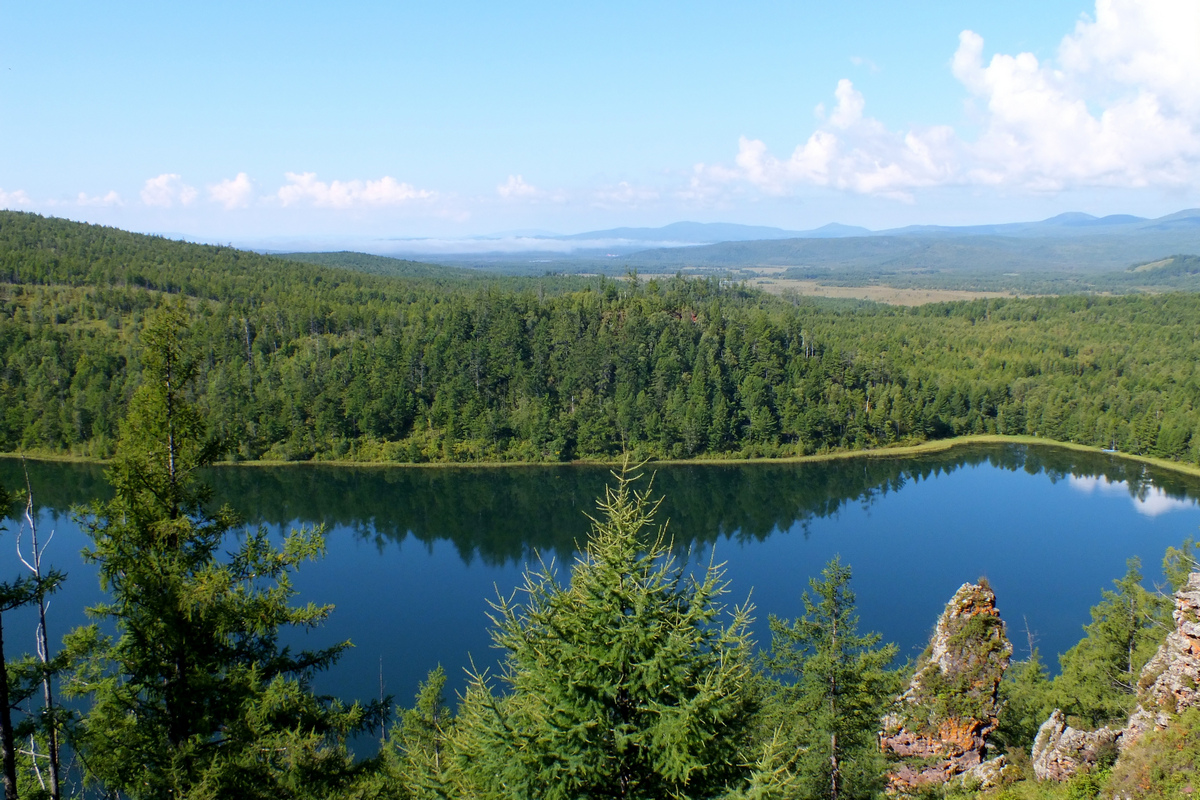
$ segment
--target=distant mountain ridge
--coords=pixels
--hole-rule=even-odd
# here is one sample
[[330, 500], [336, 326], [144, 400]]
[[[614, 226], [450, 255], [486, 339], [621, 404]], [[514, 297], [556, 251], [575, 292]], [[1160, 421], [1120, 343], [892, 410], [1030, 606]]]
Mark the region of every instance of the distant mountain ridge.
[[810, 230], [792, 230], [768, 226], [682, 221], [659, 227], [622, 227], [562, 235], [522, 231], [468, 238], [414, 239], [341, 237], [328, 240], [310, 239], [243, 241], [238, 246], [277, 253], [351, 251], [387, 257], [476, 267], [593, 262], [589, 270], [615, 259], [633, 266], [672, 268], [690, 265], [716, 267], [829, 265], [903, 269], [969, 266], [1023, 271], [1033, 269], [1118, 269], [1163, 258], [1171, 254], [1200, 252], [1200, 209], [1188, 209], [1151, 219], [1122, 213], [1100, 217], [1072, 211], [1039, 221], [960, 226], [914, 225], [879, 231], [835, 222]]
[[572, 241], [602, 240], [652, 241], [657, 242], [673, 241], [688, 244], [714, 244], [722, 242], [930, 235], [955, 236], [1008, 236], [1025, 237], [1090, 235], [1105, 233], [1128, 233], [1150, 230], [1172, 230], [1200, 228], [1200, 209], [1187, 209], [1159, 218], [1151, 219], [1125, 214], [1116, 214], [1100, 217], [1081, 212], [1066, 212], [1040, 221], [958, 226], [928, 225], [913, 225], [890, 229], [872, 230], [864, 227], [832, 223], [812, 230], [789, 230], [775, 227], [720, 223], [679, 222], [655, 228], [637, 227], [624, 227], [559, 236], [542, 237]]
[[683, 221], [656, 228], [634, 227], [624, 227], [553, 237], [544, 237], [571, 241], [604, 240], [649, 241], [659, 242], [670, 241], [685, 244], [704, 244], [728, 241], [770, 240], [794, 238], [825, 238], [847, 236], [870, 235], [869, 229], [833, 223], [814, 230], [803, 231], [787, 230], [775, 227], [746, 225], [730, 223], [702, 223]]

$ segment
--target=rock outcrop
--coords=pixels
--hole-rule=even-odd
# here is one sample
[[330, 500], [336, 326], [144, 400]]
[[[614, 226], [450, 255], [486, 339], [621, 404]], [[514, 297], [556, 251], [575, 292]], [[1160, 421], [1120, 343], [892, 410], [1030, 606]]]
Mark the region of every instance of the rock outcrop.
[[995, 788], [1010, 780], [1019, 779], [1020, 772], [1019, 768], [1009, 764], [1005, 755], [1000, 755], [973, 767], [950, 781], [950, 785], [958, 784], [964, 791], [973, 792]]
[[1065, 717], [1057, 708], [1039, 729], [1032, 750], [1032, 765], [1037, 780], [1067, 780], [1080, 771], [1090, 769], [1108, 755], [1114, 754], [1123, 732], [1105, 727], [1095, 731], [1084, 731], [1068, 726]]
[[1185, 586], [1175, 594], [1174, 629], [1154, 656], [1144, 667], [1139, 678], [1138, 705], [1132, 715], [1121, 739], [1121, 751], [1125, 750], [1148, 731], [1165, 729], [1175, 715], [1192, 706], [1200, 705], [1200, 572], [1193, 572]]
[[[998, 726], [998, 686], [1013, 650], [995, 605], [995, 596], [984, 580], [979, 584], [964, 584], [954, 595], [939, 618], [930, 645], [918, 661], [917, 670], [906, 692], [897, 700], [893, 712], [886, 717], [880, 746], [895, 763], [889, 773], [889, 792], [907, 794], [925, 785], [942, 783], [981, 767], [985, 762], [986, 736]], [[981, 775], [1000, 772], [1003, 763], [979, 771]]]
[[1093, 765], [1115, 744], [1122, 754], [1148, 731], [1165, 729], [1177, 714], [1190, 707], [1200, 705], [1200, 572], [1191, 573], [1185, 587], [1175, 594], [1174, 629], [1140, 673], [1138, 688], [1138, 703], [1125, 728], [1118, 730], [1103, 728], [1097, 731], [1081, 731], [1067, 726], [1060, 710], [1056, 710], [1040, 728], [1033, 748], [1032, 757], [1035, 774], [1040, 780], [1064, 780]]

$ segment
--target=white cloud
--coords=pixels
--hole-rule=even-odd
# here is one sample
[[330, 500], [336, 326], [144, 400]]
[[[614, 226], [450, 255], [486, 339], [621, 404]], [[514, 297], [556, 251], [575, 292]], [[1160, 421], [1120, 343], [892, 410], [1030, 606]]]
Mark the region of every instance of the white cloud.
[[496, 192], [501, 199], [507, 201], [522, 201], [536, 203], [544, 202], [563, 203], [569, 201], [569, 196], [567, 192], [560, 190], [548, 191], [532, 185], [526, 182], [521, 174], [509, 175], [506, 183], [496, 186]]
[[741, 137], [734, 168], [698, 165], [692, 183], [693, 192], [701, 193], [705, 183], [727, 183], [745, 180], [768, 194], [784, 194], [796, 185], [811, 185], [868, 194], [876, 194], [910, 200], [912, 189], [939, 184], [953, 178], [957, 156], [957, 146], [953, 131], [943, 126], [905, 133], [892, 132], [876, 119], [864, 116], [865, 100], [848, 79], [839, 81], [835, 94], [838, 105], [826, 116], [823, 106], [817, 109], [818, 116], [825, 117], [824, 123], [786, 159], [775, 158], [761, 140]]
[[522, 175], [509, 175], [506, 183], [497, 186], [496, 191], [501, 198], [508, 199], [526, 199], [540, 197], [543, 192], [525, 181]]
[[1041, 63], [1032, 53], [996, 54], [984, 65], [982, 37], [963, 30], [950, 69], [979, 107], [980, 136], [968, 143], [947, 125], [894, 131], [864, 113], [866, 102], [848, 79], [837, 83], [835, 109], [828, 114], [818, 105], [818, 128], [785, 159], [772, 155], [764, 142], [742, 136], [734, 166], [697, 165], [688, 196], [703, 197], [743, 182], [770, 194], [782, 194], [806, 185], [910, 200], [914, 190], [930, 186], [960, 185], [1006, 186], [1039, 192], [1098, 186], [1174, 188], [1192, 186], [1200, 176], [1200, 93], [1194, 88], [1200, 68], [1200, 4], [1193, 0], [1096, 0], [1095, 17], [1083, 17], [1061, 42], [1055, 59]]
[[121, 206], [125, 204], [120, 196], [116, 191], [111, 190], [102, 196], [89, 196], [84, 192], [80, 192], [77, 196], [75, 204], [79, 206], [98, 207], [104, 207]]
[[284, 206], [303, 204], [341, 209], [368, 206], [391, 206], [434, 198], [435, 192], [417, 189], [407, 183], [398, 182], [388, 175], [378, 180], [359, 180], [323, 182], [316, 180], [316, 173], [284, 173], [288, 183], [279, 189], [277, 196]]
[[209, 196], [212, 201], [221, 204], [227, 209], [246, 208], [254, 196], [254, 188], [252, 183], [245, 172], [240, 172], [234, 179], [226, 179], [208, 187]]
[[996, 55], [984, 66], [982, 37], [964, 30], [952, 64], [955, 77], [987, 107], [984, 131], [971, 148], [976, 166], [968, 176], [973, 183], [1014, 185], [1053, 190], [1078, 186], [1169, 187], [1190, 185], [1200, 173], [1200, 102], [1194, 85], [1200, 70], [1200, 4], [1190, 0], [1097, 0], [1095, 19], [1082, 19], [1060, 45], [1056, 63], [1040, 63], [1032, 54]]
[[10, 192], [0, 189], [0, 207], [9, 209], [32, 206], [32, 201], [24, 190], [17, 190]]
[[145, 205], [169, 208], [177, 204], [186, 206], [191, 204], [199, 194], [195, 188], [182, 182], [181, 175], [170, 173], [164, 173], [154, 178], [148, 179], [140, 193], [142, 201]]
[[594, 204], [601, 207], [625, 207], [632, 208], [653, 203], [659, 199], [659, 192], [651, 188], [636, 186], [624, 181], [615, 185], [602, 187], [596, 190], [593, 194]]

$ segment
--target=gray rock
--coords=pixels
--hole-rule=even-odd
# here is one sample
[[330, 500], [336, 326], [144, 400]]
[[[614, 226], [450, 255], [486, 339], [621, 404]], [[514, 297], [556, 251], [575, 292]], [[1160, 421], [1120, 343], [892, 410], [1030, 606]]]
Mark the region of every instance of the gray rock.
[[1032, 760], [1034, 772], [1038, 780], [1067, 780], [1082, 770], [1095, 766], [1106, 750], [1111, 750], [1122, 737], [1122, 731], [1105, 727], [1095, 731], [1084, 731], [1068, 726], [1061, 710], [1055, 709], [1051, 716], [1039, 728], [1032, 751]]
[[1193, 706], [1200, 705], [1200, 572], [1191, 573], [1187, 583], [1175, 596], [1175, 609], [1173, 617], [1176, 626], [1156, 654], [1144, 667], [1139, 678], [1138, 705], [1131, 717], [1121, 741], [1121, 749], [1125, 750], [1147, 732], [1166, 728], [1175, 715]]
[[972, 792], [996, 788], [1009, 781], [1019, 779], [1020, 769], [1008, 763], [1005, 755], [1000, 755], [975, 766], [953, 779], [948, 783], [958, 785], [967, 791]]

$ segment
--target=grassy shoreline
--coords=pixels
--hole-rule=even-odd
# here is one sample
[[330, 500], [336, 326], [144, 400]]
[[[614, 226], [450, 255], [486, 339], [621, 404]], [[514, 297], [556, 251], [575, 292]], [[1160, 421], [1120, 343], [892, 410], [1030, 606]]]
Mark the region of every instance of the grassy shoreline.
[[[944, 452], [955, 448], [978, 444], [1019, 444], [1058, 448], [1097, 454], [1105, 454], [1200, 478], [1200, 466], [1151, 457], [1119, 452], [1109, 452], [1097, 447], [1024, 435], [977, 434], [889, 447], [774, 458], [766, 457], [737, 458], [725, 457], [653, 460], [649, 463], [666, 466], [681, 465], [755, 465], [816, 463], [841, 460], [890, 458]], [[418, 469], [477, 468], [485, 469], [535, 467], [609, 466], [620, 465], [618, 460], [582, 459], [569, 462], [507, 461], [408, 463], [344, 460], [264, 461], [217, 462], [214, 467], [243, 467], [266, 468], [289, 466], [315, 466]], [[35, 452], [0, 452], [0, 458], [23, 458], [28, 460], [103, 465], [111, 460], [68, 454]]]

